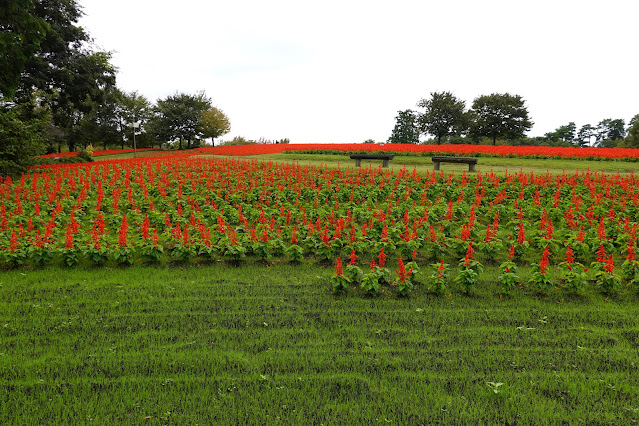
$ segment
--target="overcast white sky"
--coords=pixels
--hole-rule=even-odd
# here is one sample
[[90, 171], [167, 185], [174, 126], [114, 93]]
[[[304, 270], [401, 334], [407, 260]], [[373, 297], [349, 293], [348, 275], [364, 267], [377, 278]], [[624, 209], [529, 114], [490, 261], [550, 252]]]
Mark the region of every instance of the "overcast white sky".
[[236, 0], [216, 1], [194, 0], [78, 0], [86, 15], [79, 23], [90, 32], [99, 48], [113, 53], [113, 64], [119, 69], [118, 86], [125, 91], [137, 91], [153, 101], [176, 92], [194, 93], [202, 90], [230, 117], [232, 132], [222, 138], [226, 140], [238, 135], [253, 139], [290, 138], [292, 143], [355, 143], [370, 139], [380, 142], [390, 137], [398, 110], [417, 109], [416, 103], [434, 91], [451, 91], [469, 107], [476, 96], [507, 92], [523, 96], [535, 125], [528, 136], [539, 136], [573, 120], [578, 127], [607, 118], [630, 120], [639, 110], [639, 85], [637, 57], [638, 0], [535, 0], [434, 0], [327, 0], [312, 3], [298, 0]]

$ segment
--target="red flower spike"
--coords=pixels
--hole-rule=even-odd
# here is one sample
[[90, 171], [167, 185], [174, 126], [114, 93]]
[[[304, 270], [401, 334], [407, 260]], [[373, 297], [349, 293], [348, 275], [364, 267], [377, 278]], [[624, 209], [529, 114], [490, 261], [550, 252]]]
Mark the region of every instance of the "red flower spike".
[[121, 225], [119, 232], [118, 243], [119, 247], [126, 247], [127, 243], [127, 238], [128, 226], [126, 213], [123, 217]]
[[541, 261], [539, 265], [540, 273], [545, 274], [549, 265], [549, 254], [550, 256], [549, 250], [549, 246], [546, 246], [542, 255], [542, 257]]
[[342, 276], [344, 275], [342, 267], [342, 264], [341, 257], [338, 257], [335, 268], [336, 268], [335, 273], [338, 276]]
[[597, 262], [603, 263], [605, 262], [607, 258], [607, 254], [603, 245], [602, 243], [597, 251]]
[[398, 269], [394, 271], [398, 274], [398, 275], [401, 282], [404, 283], [406, 279], [406, 273], [405, 266], [401, 258], [398, 258]]
[[631, 239], [629, 242], [629, 244], [627, 250], [628, 253], [626, 259], [627, 260], [631, 262], [635, 260], [635, 250], [634, 243]]
[[358, 258], [356, 254], [354, 249], [352, 249], [350, 256], [350, 260], [349, 264], [355, 266], [356, 264], [357, 258]]
[[613, 255], [611, 253], [610, 256], [606, 259], [604, 268], [605, 272], [612, 273], [610, 274], [614, 273], [615, 266], [614, 265]]
[[465, 266], [469, 266], [468, 265], [473, 258], [474, 257], [474, 253], [473, 242], [471, 241], [468, 246], [463, 265]]
[[568, 245], [566, 249], [566, 257], [565, 262], [569, 265], [573, 263], [575, 261], [573, 252], [570, 245]]
[[15, 230], [13, 230], [11, 234], [10, 243], [10, 250], [12, 253], [19, 249], [19, 243], [17, 239]]
[[383, 268], [385, 266], [386, 254], [384, 253], [384, 249], [382, 248], [379, 254], [378, 259], [378, 265]]

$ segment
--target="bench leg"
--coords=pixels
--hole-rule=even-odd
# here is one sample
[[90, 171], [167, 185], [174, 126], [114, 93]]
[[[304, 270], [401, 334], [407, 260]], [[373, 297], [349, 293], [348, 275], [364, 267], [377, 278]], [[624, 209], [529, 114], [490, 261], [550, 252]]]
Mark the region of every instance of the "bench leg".
[[475, 170], [475, 164], [471, 163], [469, 163], [469, 171], [474, 172]]
[[356, 162], [356, 167], [361, 167], [361, 159], [357, 159], [355, 160]]
[[388, 168], [389, 166], [389, 160], [385, 159], [383, 159], [383, 166], [384, 168]]
[[440, 162], [434, 162], [434, 170], [440, 170]]

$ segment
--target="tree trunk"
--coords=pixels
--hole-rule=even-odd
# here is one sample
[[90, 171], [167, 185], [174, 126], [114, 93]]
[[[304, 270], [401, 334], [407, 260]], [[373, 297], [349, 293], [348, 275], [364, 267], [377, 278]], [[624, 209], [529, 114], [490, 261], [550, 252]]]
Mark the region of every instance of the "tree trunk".
[[179, 149], [181, 150], [183, 149], [182, 144], [182, 140], [180, 137], [179, 142]]
[[437, 141], [437, 145], [440, 145], [441, 144], [441, 140], [442, 136], [440, 135], [439, 134]]
[[493, 136], [493, 146], [496, 146], [496, 136]]

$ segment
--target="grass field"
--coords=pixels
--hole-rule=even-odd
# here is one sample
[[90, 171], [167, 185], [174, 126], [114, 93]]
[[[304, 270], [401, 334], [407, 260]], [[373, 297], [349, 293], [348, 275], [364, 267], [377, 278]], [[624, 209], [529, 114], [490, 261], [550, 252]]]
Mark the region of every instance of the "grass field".
[[[551, 288], [543, 294], [523, 287], [504, 291], [497, 282], [497, 264], [484, 258], [485, 268], [476, 289], [467, 296], [450, 278], [448, 290], [442, 294], [429, 293], [427, 284], [418, 282], [410, 296], [384, 295], [369, 298], [360, 288], [348, 288], [345, 295], [333, 295], [330, 279], [334, 269], [311, 259], [294, 266], [282, 258], [260, 263], [254, 255], [237, 267], [225, 262], [194, 260], [181, 264], [167, 256], [158, 266], [104, 267], [35, 267], [0, 270], [0, 424], [337, 424], [635, 424], [639, 418], [639, 342], [638, 291], [626, 287], [607, 296], [590, 284], [583, 295]], [[477, 171], [555, 173], [579, 170], [632, 173], [638, 164], [626, 162], [480, 158]], [[273, 154], [252, 159], [347, 168], [355, 162], [341, 155]], [[434, 168], [430, 157], [397, 156], [390, 167], [429, 172]], [[532, 267], [520, 265], [519, 273], [524, 284], [531, 278]], [[468, 170], [466, 165], [442, 164], [443, 172]], [[380, 161], [361, 164], [376, 169]], [[107, 158], [133, 158], [131, 153]]]
[[[639, 162], [556, 159], [500, 158], [492, 157], [480, 157], [476, 168], [477, 172], [494, 172], [500, 174], [508, 171], [512, 173], [517, 172], [521, 169], [527, 172], [542, 173], [549, 171], [553, 173], [570, 172], [589, 169], [594, 172], [617, 173], [631, 173], [639, 170]], [[345, 168], [355, 166], [354, 161], [350, 159], [348, 155], [340, 155], [292, 153], [280, 153], [249, 156], [240, 158], [279, 162], [296, 162], [303, 165], [308, 164], [316, 166], [323, 165], [334, 168], [338, 167]], [[396, 156], [389, 164], [390, 168], [397, 170], [405, 167], [411, 169], [416, 168], [419, 173], [425, 173], [433, 170], [433, 164], [431, 157], [415, 156]], [[441, 169], [445, 172], [462, 172], [468, 170], [468, 165], [463, 164], [441, 163]], [[133, 158], [133, 153], [126, 153], [113, 155], [96, 157], [95, 161]], [[362, 167], [369, 167], [378, 168], [381, 164], [380, 160], [362, 160]], [[137, 156], [156, 156], [164, 153], [156, 151], [139, 152]], [[167, 151], [167, 155], [185, 152], [183, 151]], [[211, 156], [205, 153], [204, 157]], [[225, 156], [214, 156], [219, 158]]]
[[[544, 173], [548, 170], [561, 173], [562, 171], [573, 172], [578, 169], [610, 173], [630, 173], [639, 169], [639, 163], [634, 162], [557, 159], [498, 158], [494, 157], [479, 157], [476, 168], [477, 172], [488, 172], [503, 173], [507, 170], [512, 173], [517, 172], [521, 169], [527, 172]], [[355, 167], [355, 162], [346, 155], [325, 155], [288, 153], [251, 156], [251, 158], [269, 161], [286, 162], [296, 162], [315, 165], [324, 164], [330, 167]], [[399, 170], [403, 167], [411, 169], [416, 168], [419, 173], [431, 172], [434, 166], [431, 157], [411, 156], [397, 156], [388, 164], [391, 168]], [[455, 171], [459, 172], [468, 171], [468, 164], [441, 163], [441, 169], [445, 172]], [[382, 164], [380, 160], [362, 160], [361, 166], [377, 168]]]
[[632, 424], [639, 418], [639, 323], [636, 294], [621, 294], [610, 300], [597, 293], [569, 297], [554, 291], [542, 299], [518, 290], [502, 295], [493, 282], [482, 282], [472, 297], [454, 291], [449, 297], [432, 295], [418, 284], [410, 298], [352, 296], [333, 296], [328, 281], [332, 271], [315, 266], [245, 264], [237, 268], [223, 264], [185, 267], [15, 270], [0, 274], [0, 423], [5, 424], [555, 424]]

